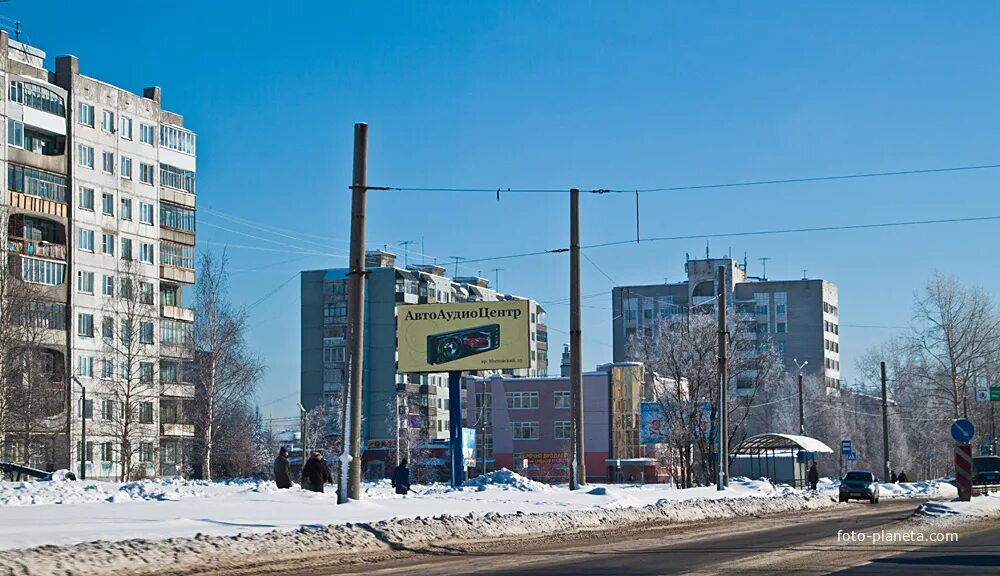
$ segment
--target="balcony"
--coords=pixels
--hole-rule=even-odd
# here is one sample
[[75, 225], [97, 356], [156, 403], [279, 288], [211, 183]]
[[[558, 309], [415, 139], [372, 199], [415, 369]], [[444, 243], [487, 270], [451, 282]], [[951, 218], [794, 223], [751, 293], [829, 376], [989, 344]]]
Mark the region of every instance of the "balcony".
[[193, 309], [176, 306], [162, 305], [161, 308], [161, 317], [168, 318], [175, 320], [187, 322], [194, 322], [195, 318], [195, 312]]
[[192, 269], [180, 268], [173, 266], [160, 264], [160, 278], [166, 280], [172, 281], [185, 284], [195, 284], [195, 271]]
[[62, 218], [67, 218], [67, 205], [61, 201], [55, 201], [48, 199], [11, 190], [9, 193], [9, 203], [12, 209], [39, 213]]
[[178, 382], [161, 382], [161, 396], [176, 398], [195, 398], [195, 389], [194, 384]]
[[162, 436], [183, 437], [194, 437], [195, 433], [193, 424], [165, 423], [161, 423], [160, 427]]
[[8, 251], [14, 252], [30, 256], [65, 261], [66, 259], [66, 246], [45, 241], [40, 241], [26, 240], [22, 238], [9, 238], [7, 247]]

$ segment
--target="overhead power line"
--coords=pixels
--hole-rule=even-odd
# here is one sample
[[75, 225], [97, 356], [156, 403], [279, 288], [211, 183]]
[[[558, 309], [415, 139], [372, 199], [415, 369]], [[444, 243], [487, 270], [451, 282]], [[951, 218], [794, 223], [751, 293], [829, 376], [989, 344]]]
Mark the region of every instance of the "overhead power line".
[[[817, 182], [943, 173], [983, 170], [1000, 168], [1000, 164], [982, 164], [976, 165], [956, 166], [890, 171], [857, 173], [790, 178], [786, 178], [689, 185], [642, 188], [596, 188], [582, 191], [598, 194], [621, 193], [650, 193], [774, 185]], [[542, 188], [466, 187], [424, 187], [402, 186], [374, 186], [367, 189], [375, 191], [442, 192], [489, 193], [498, 195], [511, 193], [542, 194], [561, 194], [569, 192], [569, 188], [560, 189]]]
[[[871, 229], [957, 223], [968, 223], [1000, 220], [1000, 215], [989, 215], [976, 217], [918, 220], [847, 225], [837, 225], [735, 232], [708, 233], [642, 238], [640, 242], [656, 242], [735, 237], [758, 236], [834, 231]], [[568, 252], [570, 248], [558, 248], [553, 249], [466, 260], [465, 264], [513, 259], [541, 255]], [[636, 243], [636, 239], [629, 239], [581, 246], [581, 250], [615, 246]]]

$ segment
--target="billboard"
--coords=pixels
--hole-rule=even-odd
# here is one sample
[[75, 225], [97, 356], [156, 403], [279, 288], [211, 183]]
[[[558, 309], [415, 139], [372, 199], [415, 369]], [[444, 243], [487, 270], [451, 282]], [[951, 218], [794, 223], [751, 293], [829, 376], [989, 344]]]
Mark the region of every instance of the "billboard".
[[529, 302], [525, 300], [510, 301], [404, 305], [397, 307], [398, 372], [437, 372], [530, 368], [529, 313]]
[[669, 428], [665, 412], [662, 405], [657, 402], [642, 402], [640, 405], [640, 444], [647, 445], [665, 443], [669, 442]]
[[462, 427], [462, 449], [464, 460], [464, 467], [466, 468], [475, 467], [477, 464], [475, 450], [476, 430], [473, 428], [468, 428]]

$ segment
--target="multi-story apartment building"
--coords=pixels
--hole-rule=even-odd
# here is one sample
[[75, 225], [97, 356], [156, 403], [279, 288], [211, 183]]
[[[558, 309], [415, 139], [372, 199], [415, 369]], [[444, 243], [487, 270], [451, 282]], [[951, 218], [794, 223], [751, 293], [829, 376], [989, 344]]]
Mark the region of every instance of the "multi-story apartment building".
[[[387, 252], [373, 251], [367, 254], [366, 262], [364, 370], [364, 419], [361, 427], [369, 477], [380, 477], [392, 468], [383, 468], [387, 452], [394, 451], [401, 427], [406, 435], [419, 434], [421, 440], [441, 440], [449, 437], [447, 373], [405, 374], [397, 373], [396, 331], [396, 308], [405, 304], [493, 301], [518, 298], [491, 290], [487, 280], [475, 277], [447, 278], [444, 268], [436, 265], [412, 265], [404, 269], [395, 266], [395, 256]], [[347, 374], [345, 339], [347, 323], [347, 269], [304, 271], [301, 277], [301, 402], [307, 410], [325, 404], [332, 410], [338, 409]], [[547, 331], [544, 321], [544, 309], [536, 302], [530, 301], [530, 335], [532, 368], [509, 371], [512, 375], [537, 376], [547, 374]], [[326, 435], [340, 435], [334, 424]]]
[[[700, 259], [685, 262], [686, 282], [614, 287], [612, 292], [613, 356], [615, 361], [627, 360], [627, 341], [635, 335], [652, 335], [658, 319], [683, 318], [693, 312], [715, 309], [718, 267], [725, 267], [727, 280], [727, 305], [732, 307], [737, 321], [745, 324], [748, 330], [759, 338], [767, 337], [780, 353], [789, 372], [798, 373], [794, 360], [808, 363], [802, 374], [822, 377], [826, 393], [838, 393], [840, 386], [840, 353], [838, 291], [836, 285], [821, 279], [779, 280], [749, 277], [744, 266], [730, 258]], [[738, 393], [741, 384], [737, 379], [736, 388]]]
[[[8, 134], [1, 160], [4, 164], [8, 271], [29, 286], [53, 319], [45, 324], [54, 361], [66, 367], [53, 382], [62, 400], [48, 458], [32, 463], [79, 470], [82, 455], [88, 477], [111, 478], [127, 474], [180, 474], [195, 431], [187, 416], [193, 396], [193, 310], [184, 306], [184, 295], [194, 284], [196, 136], [185, 128], [182, 116], [162, 109], [160, 88], [146, 88], [140, 96], [81, 74], [76, 56], [58, 56], [54, 73], [44, 69], [45, 52], [0, 35], [0, 70], [8, 87], [2, 111]], [[8, 453], [20, 451], [15, 435], [6, 439]], [[80, 444], [82, 419], [87, 419], [87, 442]], [[80, 401], [84, 386], [87, 393], [86, 405]]]

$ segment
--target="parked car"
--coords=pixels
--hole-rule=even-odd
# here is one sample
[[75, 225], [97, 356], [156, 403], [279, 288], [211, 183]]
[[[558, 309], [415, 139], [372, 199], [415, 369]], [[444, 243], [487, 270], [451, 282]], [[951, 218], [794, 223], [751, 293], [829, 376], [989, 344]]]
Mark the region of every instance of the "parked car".
[[839, 491], [839, 502], [846, 502], [852, 499], [867, 499], [873, 504], [879, 503], [879, 487], [878, 480], [872, 472], [866, 471], [856, 470], [854, 471], [849, 471], [841, 481]]
[[1000, 484], [1000, 456], [981, 456], [973, 458], [974, 473], [973, 484]]

